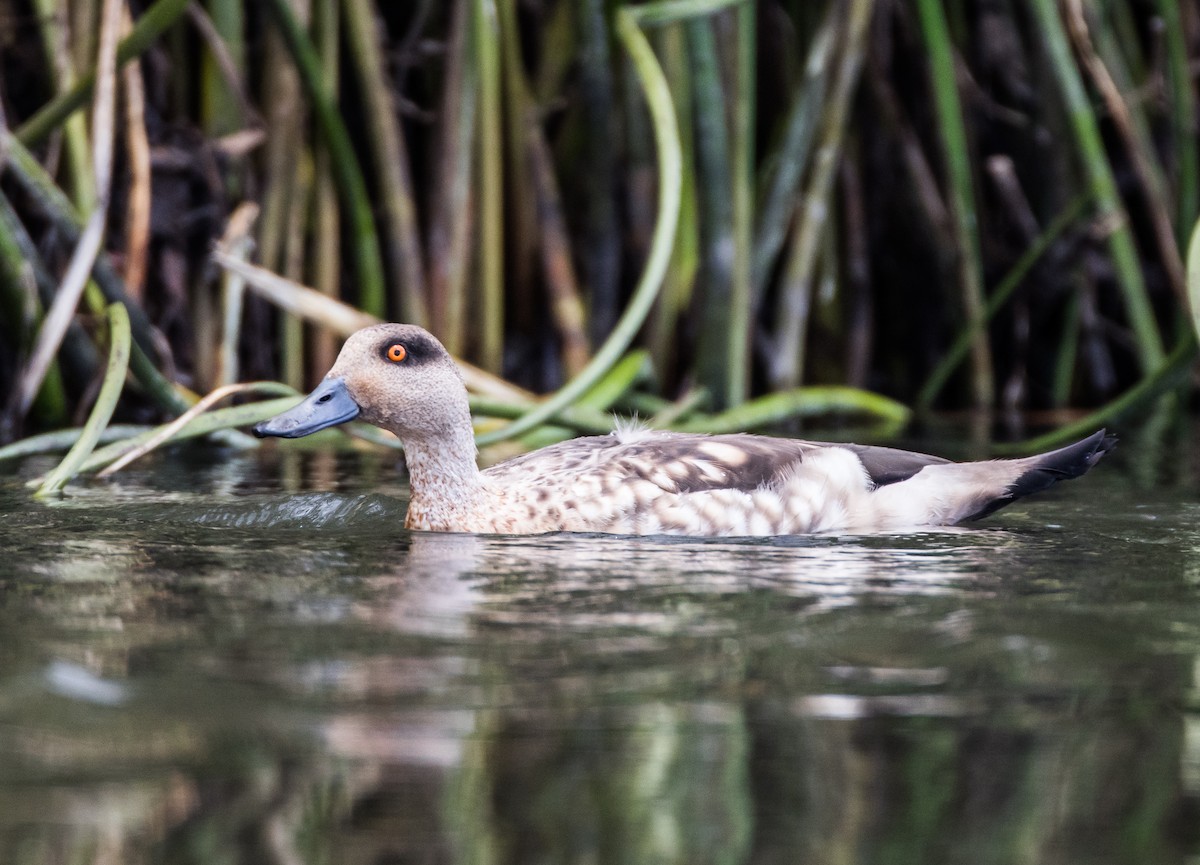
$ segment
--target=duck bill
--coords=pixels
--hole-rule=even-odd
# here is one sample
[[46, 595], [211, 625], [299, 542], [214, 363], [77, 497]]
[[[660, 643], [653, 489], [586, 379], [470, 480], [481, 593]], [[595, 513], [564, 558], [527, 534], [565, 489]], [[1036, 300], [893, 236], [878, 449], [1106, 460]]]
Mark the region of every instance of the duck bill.
[[258, 438], [270, 436], [288, 438], [298, 438], [353, 419], [359, 415], [361, 409], [349, 393], [342, 378], [326, 378], [300, 403], [291, 409], [256, 425], [252, 430]]

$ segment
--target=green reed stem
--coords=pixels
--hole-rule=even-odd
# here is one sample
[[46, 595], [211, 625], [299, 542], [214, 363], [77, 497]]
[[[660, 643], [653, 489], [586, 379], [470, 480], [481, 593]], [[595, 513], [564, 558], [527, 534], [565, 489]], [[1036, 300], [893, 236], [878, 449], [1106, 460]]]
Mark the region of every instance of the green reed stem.
[[[0, 195], [5, 215], [0, 221], [0, 313], [14, 343], [20, 346], [22, 357], [28, 350], [29, 325], [40, 326], [43, 316], [34, 273], [34, 260], [28, 260], [14, 227], [15, 213], [10, 221], [7, 199]], [[67, 415], [67, 402], [59, 361], [52, 359], [31, 407], [34, 414], [46, 424], [63, 424]]]
[[80, 467], [92, 453], [101, 434], [111, 418], [124, 386], [129, 364], [132, 341], [129, 317], [125, 307], [119, 303], [113, 303], [107, 309], [110, 338], [110, 352], [107, 369], [98, 397], [78, 440], [60, 463], [47, 477], [35, 493], [40, 498], [57, 492], [80, 471]]
[[1186, 263], [1188, 295], [1194, 332], [1200, 337], [1200, 218], [1193, 223], [1187, 254]]
[[526, 432], [543, 423], [584, 394], [605, 375], [625, 351], [641, 327], [659, 292], [670, 256], [679, 215], [681, 179], [681, 147], [670, 94], [665, 78], [651, 47], [638, 25], [638, 14], [653, 6], [618, 8], [615, 19], [618, 38], [629, 53], [649, 106], [658, 153], [659, 184], [657, 217], [647, 261], [630, 302], [610, 335], [583, 371], [555, 394], [513, 423], [499, 430], [476, 437], [480, 446], [503, 441]]
[[1145, 102], [1128, 97], [1136, 88], [1128, 60], [1130, 49], [1114, 38], [1110, 28], [1089, 26], [1089, 16], [1077, 2], [1068, 11], [1077, 51], [1084, 56], [1083, 65], [1106, 107], [1109, 120], [1124, 145], [1134, 174], [1142, 188], [1144, 198], [1139, 209], [1148, 225], [1152, 242], [1176, 298], [1182, 303], [1186, 294], [1186, 282], [1181, 248], [1185, 237], [1177, 232], [1172, 211], [1173, 196], [1168, 192], [1164, 168], [1160, 161]]
[[[56, 96], [72, 90], [76, 83], [76, 76], [65, 30], [62, 25], [66, 12], [64, 6], [55, 0], [35, 0], [34, 6]], [[87, 138], [87, 125], [83, 113], [74, 113], [65, 120], [63, 127], [63, 141], [66, 159], [69, 169], [69, 181], [72, 199], [81, 212], [89, 212], [95, 203], [95, 187]]]
[[[1064, 407], [1069, 399], [1073, 382], [1079, 343], [1081, 319], [1081, 292], [1078, 288], [1069, 295], [1064, 313], [1061, 335], [1056, 346], [1051, 388], [1051, 404], [1055, 407]], [[1077, 286], [1082, 280], [1076, 275]]]
[[[612, 430], [612, 417], [602, 411], [585, 409], [578, 405], [566, 407], [550, 420], [552, 424], [568, 428], [578, 433], [593, 434], [605, 434]], [[473, 416], [490, 418], [511, 419], [519, 418], [527, 409], [527, 407], [485, 397], [469, 395], [469, 403]]]
[[472, 215], [472, 175], [473, 137], [475, 133], [478, 83], [473, 53], [470, 48], [469, 0], [456, 0], [450, 13], [449, 34], [446, 45], [436, 160], [436, 179], [433, 189], [429, 235], [429, 272], [431, 326], [451, 354], [462, 356], [466, 350], [467, 293], [472, 257], [470, 230]]
[[1200, 213], [1200, 120], [1197, 109], [1197, 93], [1194, 74], [1189, 60], [1185, 29], [1178, 0], [1158, 0], [1158, 8], [1163, 22], [1162, 35], [1165, 43], [1170, 104], [1170, 119], [1175, 148], [1175, 171], [1174, 176], [1175, 202], [1175, 232], [1181, 246], [1186, 239], [1192, 223]]
[[479, 237], [477, 276], [480, 305], [474, 318], [479, 331], [479, 363], [487, 370], [497, 373], [501, 371], [503, 359], [504, 311], [504, 235], [503, 165], [504, 143], [501, 106], [501, 68], [499, 54], [500, 37], [495, 0], [472, 0], [473, 12], [472, 31], [478, 87], [478, 132], [476, 139], [478, 190], [477, 224]]
[[[563, 409], [550, 420], [552, 424], [566, 427], [582, 432], [597, 434], [609, 433], [613, 427], [613, 418], [606, 412], [650, 372], [649, 352], [635, 349], [614, 365], [603, 378], [573, 404]], [[471, 395], [469, 399], [474, 413], [486, 416], [502, 418], [518, 418], [529, 409], [525, 406]]]
[[[11, 260], [30, 270], [37, 289], [41, 307], [50, 303], [58, 287], [57, 280], [45, 266], [37, 244], [29, 234], [7, 197], [0, 193], [0, 229], [16, 247], [17, 256]], [[60, 348], [58, 357], [68, 372], [78, 380], [90, 380], [100, 366], [101, 358], [91, 338], [78, 323], [74, 322], [69, 327], [67, 336]]]
[[[289, 52], [285, 37], [277, 28], [265, 33], [263, 90], [270, 95], [265, 106], [265, 127], [269, 132], [262, 156], [265, 192], [257, 237], [257, 255], [264, 266], [292, 280], [299, 279], [295, 258], [296, 244], [289, 241], [307, 208], [304, 192], [303, 172], [310, 129], [310, 113], [302, 95], [301, 79], [296, 65], [288, 62]], [[293, 316], [280, 315], [278, 341], [281, 379], [299, 388], [302, 375], [300, 367], [303, 324]], [[287, 0], [290, 8], [299, 12], [303, 5], [293, 0]], [[327, 93], [337, 93], [324, 82]], [[326, 152], [332, 151], [326, 142]]]
[[[310, 218], [316, 215], [311, 205], [315, 178], [314, 162], [311, 150], [304, 142], [303, 138], [298, 138], [293, 155], [296, 161], [287, 168], [293, 181], [284, 227], [282, 265], [281, 270], [285, 277], [297, 281], [302, 280], [305, 267]], [[298, 318], [285, 315], [281, 329], [281, 378], [288, 385], [299, 390], [305, 386], [305, 361], [306, 351], [304, 323]]]
[[153, 431], [150, 437], [126, 451], [97, 474], [97, 478], [105, 478], [120, 470], [135, 460], [172, 441], [178, 433], [197, 417], [217, 403], [232, 396], [253, 393], [276, 395], [299, 396], [298, 392], [290, 386], [273, 381], [254, 382], [230, 384], [215, 389], [207, 394], [195, 405], [179, 417]]
[[47, 309], [30, 354], [17, 378], [15, 408], [19, 418], [27, 412], [40, 387], [46, 373], [56, 356], [90, 280], [90, 275], [103, 245], [109, 206], [115, 144], [116, 86], [116, 51], [123, 9], [120, 0], [104, 0], [100, 24], [99, 44], [96, 52], [97, 74], [97, 91], [92, 109], [93, 133], [93, 168], [97, 200], [87, 215], [84, 227], [71, 252], [70, 258], [52, 302]]
[[578, 400], [577, 407], [587, 410], [605, 411], [625, 395], [638, 382], [646, 378], [651, 371], [649, 352], [639, 349], [630, 352], [612, 366], [606, 375]]
[[795, 207], [795, 198], [815, 139], [831, 76], [837, 4], [831, 4], [825, 19], [811, 42], [804, 68], [804, 78], [796, 90], [787, 114], [782, 138], [776, 152], [767, 158], [760, 209], [756, 221], [752, 268], [753, 308], [758, 308], [770, 274], [788, 233], [789, 215]]
[[1095, 116], [1077, 68], [1054, 0], [1030, 0], [1063, 98], [1070, 117], [1079, 153], [1100, 218], [1111, 230], [1108, 242], [1133, 333], [1139, 362], [1143, 374], [1148, 375], [1160, 367], [1164, 359], [1162, 344], [1142, 274], [1128, 217], [1121, 202]]
[[[521, 161], [527, 165], [531, 199], [528, 203], [533, 209], [535, 221], [528, 232], [531, 242], [540, 237], [540, 255], [551, 316], [559, 334], [563, 367], [567, 377], [573, 376], [585, 368], [590, 357], [590, 349], [587, 338], [587, 314], [581, 295], [571, 251], [570, 234], [549, 145], [535, 115], [536, 109], [523, 85], [519, 96], [514, 93], [514, 99], [526, 101], [527, 105], [521, 116], [523, 120], [513, 119], [514, 125], [520, 123], [524, 134], [511, 136], [520, 150], [515, 152], [513, 162]], [[514, 74], [523, 76], [523, 72], [516, 68]]]
[[1193, 366], [1197, 351], [1197, 341], [1195, 333], [1189, 329], [1160, 366], [1119, 397], [1076, 421], [1043, 435], [1022, 442], [1002, 445], [995, 448], [998, 454], [1032, 453], [1048, 449], [1084, 436], [1145, 405], [1170, 390], [1185, 379]]
[[[336, 300], [340, 295], [341, 273], [341, 216], [337, 200], [337, 180], [333, 173], [329, 147], [324, 140], [319, 139], [313, 143], [313, 179], [311, 229], [312, 233], [310, 261], [312, 285], [317, 291]], [[339, 6], [335, 3], [318, 3], [313, 9], [313, 38], [319, 55], [327, 92], [339, 93], [341, 51]], [[319, 326], [313, 330], [308, 357], [308, 374], [314, 377], [322, 376], [332, 365], [338, 353], [338, 343], [331, 329]], [[385, 235], [384, 250], [391, 248]]]
[[[0, 448], [0, 462], [68, 450], [79, 440], [83, 433], [83, 428], [69, 428], [27, 437]], [[152, 432], [154, 428], [142, 425], [109, 424], [101, 431], [96, 443], [104, 445]]]
[[[221, 316], [220, 343], [217, 353], [217, 371], [216, 384], [222, 386], [236, 382], [239, 376], [239, 361], [238, 346], [242, 329], [245, 286], [244, 277], [230, 271], [222, 271], [220, 301]], [[235, 239], [229, 249], [229, 253], [244, 261], [249, 255], [252, 244], [248, 236]]]
[[[216, 410], [199, 415], [170, 437], [171, 442], [182, 441], [255, 424], [294, 407], [297, 401], [294, 395]], [[78, 469], [78, 473], [88, 473], [96, 471], [150, 440], [163, 429], [164, 425], [121, 440], [95, 451]], [[256, 447], [257, 441], [250, 439]]]
[[648, 324], [644, 343], [650, 347], [655, 368], [666, 377], [673, 369], [678, 346], [677, 334], [679, 321], [690, 300], [697, 277], [701, 248], [699, 237], [696, 171], [696, 138], [693, 122], [693, 83], [688, 64], [686, 37], [683, 27], [675, 26], [663, 29], [657, 47], [670, 87], [679, 128], [682, 148], [680, 213], [672, 255], [656, 305]]
[[[580, 0], [574, 5], [578, 69], [580, 117], [586, 131], [581, 135], [579, 158], [588, 168], [580, 173], [580, 193], [582, 202], [580, 242], [578, 253], [582, 282], [589, 295], [588, 335], [590, 344], [597, 345], [609, 336], [617, 316], [621, 278], [622, 238], [616, 192], [619, 184], [617, 155], [610, 139], [617, 134], [615, 92], [617, 83], [610, 45], [612, 41], [608, 13], [613, 4], [605, 0]], [[640, 111], [633, 110], [628, 113], [627, 129], [631, 142], [639, 142], [642, 117]], [[643, 161], [641, 149], [631, 146], [625, 155], [626, 165], [639, 173]], [[562, 50], [557, 44], [550, 53], [551, 64]], [[622, 80], [622, 96], [633, 89]], [[538, 95], [549, 96], [543, 89]]]
[[[226, 79], [220, 66], [211, 51], [205, 50], [202, 56], [202, 66], [200, 76], [201, 114], [206, 132], [213, 136], [229, 134], [240, 128], [243, 122], [242, 105], [237, 93]], [[227, 55], [240, 79], [244, 78], [246, 45], [245, 40], [245, 3], [241, 0], [208, 0], [205, 7], [214, 29], [225, 48]]]
[[1088, 202], [1087, 197], [1080, 197], [1067, 206], [1034, 241], [997, 285], [988, 298], [981, 317], [968, 322], [931, 374], [917, 396], [916, 405], [919, 412], [928, 411], [951, 375], [970, 349], [978, 333], [984, 330], [987, 324], [1004, 305], [1035, 265], [1059, 237], [1080, 215]]
[[[554, 225], [558, 212], [548, 220], [542, 218], [541, 204], [556, 201], [558, 185], [554, 162], [542, 128], [543, 118], [527, 77], [517, 0], [493, 0], [497, 17], [499, 45], [503, 144], [503, 188], [506, 267], [509, 302], [518, 312], [518, 317], [540, 306], [540, 300], [533, 297], [533, 273], [540, 256], [542, 262], [546, 292], [555, 325], [559, 327], [558, 286], [552, 270], [544, 264], [559, 251], [570, 251], [569, 239], [563, 248], [560, 239], [545, 237], [540, 229]], [[568, 337], [564, 334], [561, 355], [565, 360], [570, 352]], [[568, 377], [576, 373], [586, 361], [582, 364], [566, 365]], [[586, 324], [586, 313], [580, 304], [579, 310]], [[573, 271], [568, 252], [567, 270]], [[560, 46], [555, 46], [556, 53], [564, 49]]]
[[362, 94], [368, 143], [374, 163], [387, 228], [384, 247], [394, 283], [393, 306], [401, 320], [423, 326], [429, 323], [426, 303], [426, 274], [418, 226], [416, 198], [409, 166], [409, 156], [395, 107], [393, 90], [382, 48], [384, 34], [373, 3], [368, 0], [343, 0], [346, 36]]
[[748, 0], [659, 0], [661, 1], [638, 6], [625, 7], [642, 27], [649, 27], [677, 22], [709, 15], [723, 11]]
[[727, 98], [724, 91], [712, 21], [704, 17], [687, 21], [686, 29], [692, 79], [696, 150], [696, 167], [701, 235], [700, 319], [695, 368], [697, 380], [713, 394], [714, 403], [721, 409], [733, 404], [729, 388], [731, 333], [733, 329], [734, 208], [732, 194], [729, 133], [726, 121]]
[[800, 387], [763, 396], [721, 413], [674, 425], [673, 430], [717, 434], [736, 432], [778, 424], [790, 419], [840, 413], [866, 414], [894, 424], [905, 424], [911, 417], [911, 410], [902, 404], [881, 395], [849, 387], [830, 386], [826, 387]]
[[[96, 75], [93, 71], [79, 77], [73, 87], [51, 100], [15, 131], [15, 137], [27, 147], [40, 143], [75, 111], [87, 104], [96, 82]], [[117, 49], [117, 62], [118, 66], [138, 56], [150, 47], [154, 40], [176, 21], [185, 10], [189, 0], [159, 0], [139, 17], [130, 35], [119, 43]]]
[[351, 218], [353, 244], [359, 290], [359, 305], [364, 311], [381, 318], [386, 316], [386, 298], [380, 249], [367, 188], [347, 130], [322, 79], [321, 67], [315, 48], [297, 21], [286, 0], [265, 0], [267, 5], [290, 51], [312, 105], [317, 122], [329, 148], [343, 203]]
[[[606, 434], [612, 431], [615, 419], [607, 410], [630, 391], [638, 381], [644, 378], [650, 370], [650, 356], [646, 350], [634, 350], [614, 365], [608, 374], [574, 404], [565, 408], [548, 424], [540, 426], [521, 438], [521, 444], [531, 449], [568, 438], [573, 431], [590, 434]], [[485, 401], [471, 397], [472, 410], [495, 417], [519, 417], [523, 407], [512, 404], [498, 404], [494, 401]]]
[[[8, 135], [0, 149], [7, 152], [7, 160], [2, 167], [11, 172], [20, 187], [34, 202], [43, 215], [50, 220], [61, 234], [63, 244], [77, 244], [85, 220], [75, 206], [33, 155], [16, 137]], [[152, 331], [147, 317], [140, 307], [130, 303], [122, 281], [115, 271], [107, 254], [102, 250], [96, 259], [92, 275], [108, 302], [121, 302], [130, 307], [131, 322], [135, 341], [144, 346], [153, 345]]]
[[[963, 308], [968, 322], [983, 321], [985, 316], [984, 280], [969, 148], [956, 81], [954, 50], [941, 0], [917, 0], [922, 31], [929, 58], [931, 81], [942, 148], [946, 160], [948, 193], [958, 249], [957, 259]], [[973, 402], [977, 408], [990, 407], [994, 399], [992, 360], [986, 330], [971, 327], [971, 377]]]
[[774, 388], [796, 387], [802, 379], [812, 294], [822, 240], [829, 228], [833, 184], [843, 151], [845, 132], [867, 45], [870, 22], [875, 0], [854, 0], [849, 5], [845, 29], [828, 99], [824, 108], [819, 141], [813, 156], [810, 177], [801, 197], [793, 223], [792, 242], [777, 300], [778, 306], [775, 355], [768, 374]]
[[[153, 344], [149, 322], [141, 308], [129, 298], [107, 255], [102, 250], [94, 263], [93, 276], [107, 302], [123, 303], [129, 313], [135, 341], [131, 353], [131, 368], [135, 377], [157, 405], [164, 410], [177, 414], [185, 410], [190, 404], [158, 370], [147, 353], [146, 347]], [[5, 142], [8, 156], [6, 167], [12, 171], [25, 192], [35, 199], [46, 216], [52, 220], [68, 242], [75, 242], [78, 238], [83, 220], [71, 203], [33, 156], [19, 140], [10, 135]]]
[[733, 186], [733, 263], [731, 289], [731, 311], [725, 351], [728, 362], [725, 385], [725, 403], [735, 406], [745, 401], [750, 382], [751, 300], [753, 293], [752, 265], [754, 221], [754, 194], [756, 139], [755, 132], [757, 83], [756, 78], [756, 3], [746, 2], [737, 10], [737, 73], [733, 111], [732, 164]]
[[648, 425], [652, 428], [667, 428], [684, 422], [687, 418], [695, 416], [699, 409], [708, 399], [707, 391], [702, 388], [691, 388], [674, 401], [659, 407], [651, 411]]
[[4, 315], [5, 321], [14, 331], [25, 324], [23, 320], [31, 306], [25, 286], [27, 279], [25, 270], [32, 274], [32, 267], [25, 262], [20, 246], [6, 219], [0, 219], [0, 310]]

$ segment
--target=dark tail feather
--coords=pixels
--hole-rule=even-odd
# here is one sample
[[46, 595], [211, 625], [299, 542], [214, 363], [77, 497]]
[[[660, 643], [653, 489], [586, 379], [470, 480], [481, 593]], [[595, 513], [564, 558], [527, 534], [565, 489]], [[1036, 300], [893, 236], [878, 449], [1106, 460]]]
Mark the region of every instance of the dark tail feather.
[[1116, 446], [1117, 438], [1102, 429], [1086, 439], [1059, 449], [1019, 460], [1029, 466], [1009, 488], [1005, 495], [990, 502], [979, 512], [966, 519], [973, 520], [984, 517], [1022, 497], [1039, 492], [1060, 481], [1072, 479], [1083, 475]]

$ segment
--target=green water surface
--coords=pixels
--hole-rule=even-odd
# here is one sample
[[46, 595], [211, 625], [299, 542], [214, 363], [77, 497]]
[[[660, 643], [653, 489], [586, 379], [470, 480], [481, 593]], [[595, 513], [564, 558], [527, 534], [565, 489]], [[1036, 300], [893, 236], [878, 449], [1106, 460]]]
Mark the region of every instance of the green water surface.
[[63, 499], [35, 503], [20, 482], [53, 465], [51, 459], [0, 468], [0, 630], [0, 863], [363, 863], [1043, 863], [1186, 863], [1200, 858], [1200, 717], [1195, 675], [1200, 648], [1200, 498], [1192, 454], [1142, 458], [1125, 446], [1089, 476], [967, 529], [879, 536], [697, 541], [586, 536], [494, 537], [403, 532], [404, 490], [389, 458], [304, 453], [250, 458], [193, 449], [151, 459], [107, 483], [74, 484]]

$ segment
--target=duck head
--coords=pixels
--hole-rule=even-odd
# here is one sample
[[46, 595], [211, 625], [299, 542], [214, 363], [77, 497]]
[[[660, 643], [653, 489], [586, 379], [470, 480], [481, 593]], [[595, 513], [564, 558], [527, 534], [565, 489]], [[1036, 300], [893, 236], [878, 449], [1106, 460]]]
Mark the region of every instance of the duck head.
[[461, 374], [442, 344], [428, 332], [414, 325], [384, 324], [367, 327], [353, 334], [345, 343], [333, 367], [319, 385], [300, 404], [253, 427], [255, 436], [299, 437], [357, 418], [393, 432], [402, 439], [438, 437], [464, 424], [470, 429], [470, 415]]

